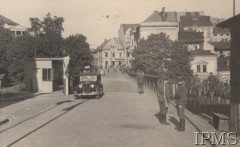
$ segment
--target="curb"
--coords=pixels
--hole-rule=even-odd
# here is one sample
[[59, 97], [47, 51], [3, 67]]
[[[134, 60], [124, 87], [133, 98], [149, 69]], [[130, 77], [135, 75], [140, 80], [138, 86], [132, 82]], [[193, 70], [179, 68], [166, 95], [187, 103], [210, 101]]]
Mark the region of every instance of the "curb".
[[3, 118], [5, 119], [0, 119], [0, 126], [10, 121], [9, 120], [8, 118]]

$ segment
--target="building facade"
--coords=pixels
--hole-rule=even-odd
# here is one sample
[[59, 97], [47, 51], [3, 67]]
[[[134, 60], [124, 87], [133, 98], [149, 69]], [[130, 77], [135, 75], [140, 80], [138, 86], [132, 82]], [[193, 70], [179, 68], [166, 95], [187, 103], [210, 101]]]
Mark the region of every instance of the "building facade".
[[211, 41], [213, 32], [213, 25], [211, 21], [210, 20], [210, 16], [191, 15], [191, 13], [186, 13], [186, 16], [181, 16], [180, 19], [179, 27], [179, 31], [190, 31], [203, 32], [204, 40], [206, 42]]
[[1, 25], [5, 28], [10, 30], [15, 36], [21, 36], [25, 34], [26, 34], [28, 29], [27, 28], [22, 26], [15, 22], [1, 15], [0, 16], [0, 25]]
[[166, 12], [164, 7], [163, 7], [161, 12], [157, 11], [155, 11], [144, 21], [140, 24], [139, 31], [139, 38], [142, 39], [147, 39], [149, 35], [153, 34], [164, 33], [168, 35], [171, 40], [177, 40], [178, 38], [178, 26], [177, 13], [175, 12]]
[[134, 48], [136, 48], [138, 39], [139, 37], [139, 24], [121, 24], [118, 33], [118, 35], [120, 43], [123, 45], [124, 49], [124, 57], [125, 57], [124, 61], [124, 65], [127, 67], [131, 67], [131, 62], [133, 58], [132, 55], [132, 51], [133, 53]]
[[217, 69], [217, 55], [212, 53], [209, 51], [201, 49], [196, 49], [198, 50], [191, 51], [191, 53], [193, 60], [191, 62], [191, 68], [193, 71], [195, 75], [196, 73], [201, 80], [202, 80], [207, 78], [210, 72], [211, 72], [216, 75], [218, 74]]
[[124, 65], [125, 61], [125, 53], [123, 45], [120, 42], [118, 38], [112, 38], [107, 40], [105, 40], [97, 49], [94, 53], [97, 58], [98, 65], [97, 63], [97, 65], [101, 68], [118, 67], [120, 67]]

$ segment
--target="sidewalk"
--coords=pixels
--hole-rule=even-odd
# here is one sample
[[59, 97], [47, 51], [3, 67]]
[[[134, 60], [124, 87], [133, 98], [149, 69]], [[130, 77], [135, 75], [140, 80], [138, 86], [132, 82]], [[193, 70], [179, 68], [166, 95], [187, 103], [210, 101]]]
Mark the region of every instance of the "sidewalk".
[[[208, 120], [203, 117], [204, 116], [198, 115], [193, 113], [187, 109], [185, 109], [185, 113], [186, 119], [197, 131], [195, 132], [215, 132], [218, 136], [216, 137], [220, 137], [221, 136], [221, 132], [217, 131], [208, 121]], [[169, 110], [172, 110], [172, 111], [176, 117], [177, 115], [177, 114], [174, 101], [171, 101], [169, 106]], [[229, 145], [212, 145], [215, 147], [219, 147], [223, 146], [226, 147], [231, 146]], [[153, 90], [145, 86], [144, 87], [145, 90], [149, 90], [155, 93]], [[126, 74], [123, 75], [130, 79], [134, 81], [136, 80], [134, 79], [133, 79]], [[240, 143], [239, 141], [237, 145], [231, 145], [232, 146], [240, 147]], [[171, 117], [171, 114], [169, 114], [170, 111], [168, 112], [168, 117]], [[209, 141], [210, 145], [212, 143], [211, 138]], [[186, 130], [184, 131], [187, 131], [187, 127]]]
[[[72, 96], [66, 96], [61, 92], [63, 91], [57, 91], [52, 93], [46, 94], [35, 94], [35, 96], [31, 98], [24, 99], [20, 101], [10, 105], [6, 107], [0, 108], [0, 113], [1, 115], [0, 120], [0, 132], [12, 127], [13, 126], [41, 113], [56, 106], [57, 106], [58, 102], [69, 100], [69, 98]], [[8, 100], [3, 100], [2, 103], [7, 101]], [[13, 100], [12, 98], [10, 101]], [[0, 102], [1, 104], [1, 100]]]

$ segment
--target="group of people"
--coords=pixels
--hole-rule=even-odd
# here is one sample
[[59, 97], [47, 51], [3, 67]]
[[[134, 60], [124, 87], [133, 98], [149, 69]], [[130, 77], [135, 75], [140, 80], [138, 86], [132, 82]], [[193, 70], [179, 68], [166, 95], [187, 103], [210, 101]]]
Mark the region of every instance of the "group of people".
[[[170, 100], [171, 94], [171, 86], [169, 83], [167, 78], [159, 78], [157, 82], [157, 95], [160, 108], [159, 116], [158, 116], [161, 123], [161, 124], [165, 125], [169, 125], [168, 121], [167, 123], [167, 118], [168, 108]], [[185, 129], [185, 115], [184, 113], [186, 105], [186, 96], [187, 90], [185, 84], [185, 82], [181, 79], [179, 79], [178, 85], [174, 96], [176, 107], [178, 113], [179, 119], [179, 125], [175, 128], [179, 131], [184, 131]], [[144, 82], [144, 75], [143, 71], [138, 71], [137, 75], [138, 91], [139, 94], [143, 94], [144, 92], [143, 88]]]
[[[170, 101], [171, 93], [171, 87], [169, 83], [167, 78], [161, 78], [163, 79], [158, 79], [157, 84], [157, 95], [160, 108], [159, 117], [161, 123], [165, 125], [169, 125], [169, 123], [167, 121], [167, 117], [166, 117], [168, 110], [168, 105]], [[179, 119], [179, 125], [175, 128], [179, 131], [184, 131], [185, 129], [185, 113], [184, 115], [186, 104], [186, 96], [187, 90], [185, 84], [185, 82], [181, 79], [179, 79], [179, 80], [174, 98], [178, 115]]]
[[[215, 93], [221, 93], [216, 95], [218, 95], [224, 98], [228, 99], [230, 94], [230, 87], [228, 83], [227, 82], [223, 82], [223, 84], [217, 84], [218, 82], [216, 76], [213, 75], [213, 73], [210, 73], [207, 79], [206, 79], [201, 82], [202, 81], [198, 78], [198, 74], [189, 79], [191, 80], [184, 80], [179, 77], [178, 82], [175, 86], [175, 92], [173, 96], [173, 93], [172, 88], [170, 83], [169, 83], [167, 78], [159, 78], [157, 82], [157, 89], [156, 91], [160, 108], [159, 116], [158, 116], [161, 123], [165, 125], [170, 125], [167, 121], [167, 117], [166, 116], [168, 112], [168, 107], [171, 97], [174, 99], [179, 119], [179, 125], [175, 128], [179, 131], [184, 131], [185, 129], [185, 110], [187, 97], [187, 93], [194, 97], [198, 97], [201, 95], [208, 95], [212, 97], [217, 94]], [[138, 91], [139, 95], [144, 93], [143, 87], [144, 83], [144, 75], [143, 71], [138, 71], [137, 74]], [[217, 85], [221, 85], [218, 88]]]

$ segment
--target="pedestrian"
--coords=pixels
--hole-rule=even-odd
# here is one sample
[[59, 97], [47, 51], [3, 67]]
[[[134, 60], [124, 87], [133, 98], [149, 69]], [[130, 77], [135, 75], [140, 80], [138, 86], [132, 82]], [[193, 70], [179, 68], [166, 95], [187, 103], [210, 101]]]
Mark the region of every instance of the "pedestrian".
[[216, 88], [217, 80], [215, 76], [214, 76], [212, 72], [211, 71], [207, 79], [208, 81], [208, 90], [211, 98], [213, 98]]
[[144, 83], [144, 75], [143, 71], [139, 70], [137, 73], [137, 78], [138, 88], [138, 92], [139, 94], [143, 94], [144, 92], [143, 88], [145, 87], [143, 87]]
[[167, 121], [167, 117], [166, 117], [168, 110], [168, 103], [170, 99], [169, 100], [170, 94], [170, 89], [169, 89], [167, 84], [167, 80], [163, 81], [162, 82], [160, 78], [159, 78], [157, 82], [157, 94], [160, 110], [159, 115], [160, 123], [165, 125], [169, 125], [169, 123]]
[[175, 97], [175, 101], [178, 114], [179, 118], [179, 125], [176, 129], [179, 131], [184, 131], [185, 129], [185, 115], [186, 99], [186, 94], [187, 92], [185, 82], [182, 80], [180, 80], [178, 84], [178, 86]]

